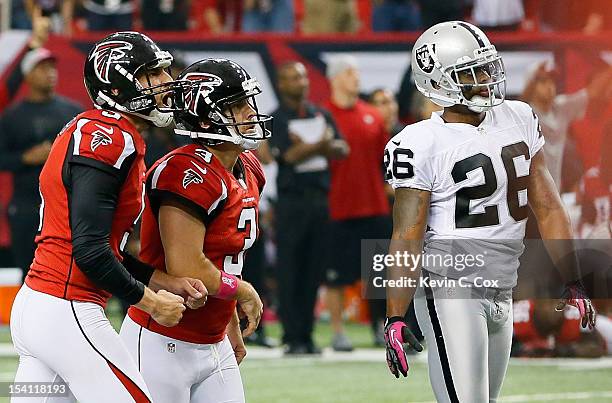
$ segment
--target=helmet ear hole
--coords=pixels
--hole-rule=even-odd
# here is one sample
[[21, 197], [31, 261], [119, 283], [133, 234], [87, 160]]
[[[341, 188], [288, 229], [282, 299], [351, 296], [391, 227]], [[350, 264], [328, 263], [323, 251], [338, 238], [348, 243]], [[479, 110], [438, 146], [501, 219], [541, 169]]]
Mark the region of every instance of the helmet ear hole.
[[436, 90], [441, 88], [441, 87], [438, 83], [433, 80], [430, 80], [430, 82], [433, 88], [436, 89]]
[[114, 96], [118, 96], [120, 92], [119, 89], [114, 88], [112, 89], [111, 90], [111, 94]]

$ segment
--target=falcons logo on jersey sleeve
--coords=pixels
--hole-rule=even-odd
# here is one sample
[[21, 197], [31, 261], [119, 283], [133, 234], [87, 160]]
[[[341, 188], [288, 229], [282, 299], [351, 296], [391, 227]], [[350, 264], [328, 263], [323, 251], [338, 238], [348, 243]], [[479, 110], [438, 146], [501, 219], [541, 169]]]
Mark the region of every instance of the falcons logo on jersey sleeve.
[[103, 82], [110, 85], [109, 75], [110, 69], [113, 64], [122, 63], [128, 63], [130, 60], [123, 60], [127, 54], [132, 48], [132, 44], [122, 41], [110, 41], [97, 45], [95, 49], [90, 56], [90, 60], [93, 59], [95, 72], [98, 78]]
[[110, 136], [113, 132], [113, 128], [104, 127], [98, 124], [94, 124], [98, 129], [91, 133], [92, 138], [91, 143], [91, 150], [95, 152], [99, 146], [104, 146], [112, 144], [112, 139]]
[[215, 75], [206, 73], [189, 73], [183, 79], [195, 82], [195, 83], [185, 95], [185, 104], [190, 113], [197, 116], [197, 107], [200, 97], [206, 97], [218, 86], [222, 84], [221, 78]]
[[207, 171], [206, 168], [203, 168], [193, 162], [192, 163], [196, 169], [189, 168], [184, 171], [184, 176], [182, 181], [182, 185], [185, 190], [190, 184], [199, 184], [203, 183], [204, 179], [203, 179], [202, 175], [206, 175]]

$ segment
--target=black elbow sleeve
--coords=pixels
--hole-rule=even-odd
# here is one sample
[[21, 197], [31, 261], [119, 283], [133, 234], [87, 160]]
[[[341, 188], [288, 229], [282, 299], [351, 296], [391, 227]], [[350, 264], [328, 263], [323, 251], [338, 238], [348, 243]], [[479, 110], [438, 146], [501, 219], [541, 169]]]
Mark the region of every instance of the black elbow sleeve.
[[73, 240], [73, 256], [77, 265], [83, 273], [97, 286], [126, 301], [131, 305], [138, 303], [142, 298], [144, 294], [144, 284], [132, 276], [115, 257], [110, 248], [107, 241], [87, 240], [83, 241]]
[[134, 278], [113, 252], [109, 242], [114, 214], [122, 182], [120, 178], [92, 166], [77, 164], [71, 164], [70, 203], [70, 222], [72, 234], [73, 258], [80, 269], [96, 286], [107, 291], [131, 304], [139, 302], [144, 294], [144, 286], [142, 282]]
[[123, 258], [123, 265], [130, 273], [133, 276], [139, 281], [146, 285], [149, 285], [152, 276], [155, 270], [153, 267], [145, 263], [134, 257], [128, 253], [122, 252], [121, 254]]

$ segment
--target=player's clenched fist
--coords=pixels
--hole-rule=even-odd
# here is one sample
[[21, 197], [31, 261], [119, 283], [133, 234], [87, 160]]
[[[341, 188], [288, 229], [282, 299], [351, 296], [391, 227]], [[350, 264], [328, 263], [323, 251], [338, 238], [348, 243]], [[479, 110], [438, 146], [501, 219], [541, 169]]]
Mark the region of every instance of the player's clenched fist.
[[186, 308], [184, 304], [185, 302], [181, 296], [176, 295], [164, 290], [161, 290], [156, 293], [157, 299], [157, 303], [155, 308], [151, 314], [152, 318], [161, 325], [169, 327], [177, 325], [181, 318]]
[[241, 285], [244, 284], [244, 292], [242, 289], [237, 301], [246, 317], [248, 321], [248, 326], [243, 332], [243, 337], [248, 337], [256, 330], [260, 321], [263, 311], [263, 304], [256, 290], [247, 282], [242, 282]]
[[204, 306], [206, 302], [208, 294], [208, 291], [201, 280], [187, 277], [173, 277], [168, 291], [184, 298], [186, 306], [191, 309], [198, 309]]
[[144, 296], [136, 306], [150, 314], [153, 319], [162, 326], [171, 327], [177, 325], [181, 319], [186, 308], [184, 304], [184, 299], [180, 296], [176, 295], [164, 290], [161, 290], [156, 293], [149, 288], [145, 288]]

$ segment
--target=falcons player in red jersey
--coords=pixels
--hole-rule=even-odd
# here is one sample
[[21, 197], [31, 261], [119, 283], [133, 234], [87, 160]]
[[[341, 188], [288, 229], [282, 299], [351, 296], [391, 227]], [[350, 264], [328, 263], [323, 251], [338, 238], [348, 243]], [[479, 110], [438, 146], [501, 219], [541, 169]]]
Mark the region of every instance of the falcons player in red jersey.
[[[54, 401], [109, 402], [151, 402], [150, 394], [136, 365], [102, 310], [112, 293], [146, 312], [161, 326], [175, 326], [185, 310], [184, 301], [193, 308], [202, 307], [207, 291], [200, 280], [173, 277], [121, 252], [133, 225], [142, 211], [145, 144], [139, 132], [151, 124], [163, 126], [171, 123], [175, 94], [183, 94], [164, 69], [170, 65], [172, 57], [144, 35], [133, 32], [120, 32], [105, 38], [92, 49], [85, 62], [85, 85], [96, 108], [80, 114], [67, 124], [55, 141], [40, 176], [41, 207], [35, 257], [24, 284], [15, 300], [11, 317], [11, 336], [21, 361], [14, 382], [33, 382], [66, 383], [69, 389], [66, 397]], [[48, 401], [49, 396], [41, 396], [27, 401]]]
[[150, 319], [150, 314], [132, 306], [119, 334], [137, 362], [154, 399], [159, 402], [188, 403], [244, 402], [244, 393], [238, 365], [246, 353], [240, 329], [236, 307], [237, 303], [250, 321], [245, 336], [256, 329], [262, 313], [262, 303], [255, 289], [248, 283], [240, 279], [247, 249], [255, 242], [258, 232], [258, 204], [265, 181], [261, 165], [251, 150], [270, 135], [271, 116], [259, 114], [254, 97], [261, 92], [258, 82], [236, 63], [225, 59], [207, 59], [191, 65], [177, 78], [193, 84], [185, 96], [185, 110], [175, 113], [176, 134], [193, 137], [194, 143], [175, 150], [157, 161], [147, 174], [146, 185], [147, 200], [141, 231], [141, 258], [156, 268], [177, 276], [187, 276], [201, 279], [210, 293], [206, 305], [199, 310], [186, 312], [181, 322], [174, 328], [161, 327]]

